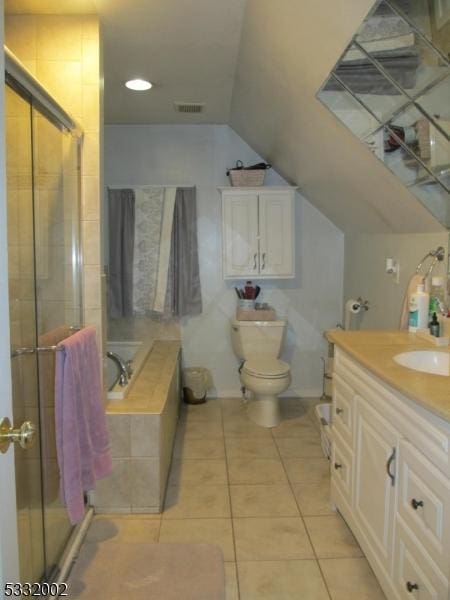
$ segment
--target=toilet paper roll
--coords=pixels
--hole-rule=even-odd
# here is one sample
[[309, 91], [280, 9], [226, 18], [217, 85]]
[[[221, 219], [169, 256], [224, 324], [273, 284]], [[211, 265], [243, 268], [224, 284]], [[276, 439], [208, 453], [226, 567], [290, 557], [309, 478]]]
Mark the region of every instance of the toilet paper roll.
[[344, 329], [346, 330], [350, 329], [351, 319], [352, 315], [360, 313], [361, 309], [361, 303], [356, 300], [351, 298], [346, 301], [345, 308], [345, 312]]

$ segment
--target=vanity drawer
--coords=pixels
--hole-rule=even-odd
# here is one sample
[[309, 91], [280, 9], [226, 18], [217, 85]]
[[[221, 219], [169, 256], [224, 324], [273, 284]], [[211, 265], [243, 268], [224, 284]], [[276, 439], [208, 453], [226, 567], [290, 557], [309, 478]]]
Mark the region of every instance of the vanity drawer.
[[336, 429], [345, 441], [351, 446], [353, 445], [353, 402], [356, 394], [352, 387], [347, 384], [337, 373], [333, 377], [333, 391], [332, 414], [332, 427]]
[[394, 584], [397, 592], [402, 600], [449, 600], [449, 581], [438, 570], [429, 556], [420, 546], [421, 542], [417, 541], [399, 517], [396, 524], [396, 538], [394, 558]]
[[344, 441], [340, 439], [340, 435], [335, 433], [333, 437], [331, 461], [331, 477], [334, 484], [346, 501], [350, 508], [352, 505], [353, 466], [353, 454], [347, 447]]
[[403, 520], [419, 540], [443, 573], [450, 573], [450, 481], [419, 452], [407, 441], [402, 440], [400, 444], [399, 461], [399, 483], [398, 512]]

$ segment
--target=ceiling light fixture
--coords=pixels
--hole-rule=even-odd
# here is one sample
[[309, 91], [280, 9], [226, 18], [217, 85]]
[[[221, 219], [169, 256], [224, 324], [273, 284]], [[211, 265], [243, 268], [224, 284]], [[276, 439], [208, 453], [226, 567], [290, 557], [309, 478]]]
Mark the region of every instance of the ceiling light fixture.
[[144, 91], [148, 90], [152, 87], [152, 83], [146, 80], [140, 79], [133, 79], [126, 82], [125, 85], [128, 88], [135, 91]]

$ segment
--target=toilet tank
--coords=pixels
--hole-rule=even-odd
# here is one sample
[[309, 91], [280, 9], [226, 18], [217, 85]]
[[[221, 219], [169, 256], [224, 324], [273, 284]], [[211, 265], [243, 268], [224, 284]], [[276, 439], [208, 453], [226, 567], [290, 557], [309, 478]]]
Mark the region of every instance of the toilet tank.
[[231, 339], [234, 352], [239, 359], [246, 359], [256, 355], [276, 358], [280, 354], [286, 323], [285, 321], [239, 321], [234, 318], [231, 322]]

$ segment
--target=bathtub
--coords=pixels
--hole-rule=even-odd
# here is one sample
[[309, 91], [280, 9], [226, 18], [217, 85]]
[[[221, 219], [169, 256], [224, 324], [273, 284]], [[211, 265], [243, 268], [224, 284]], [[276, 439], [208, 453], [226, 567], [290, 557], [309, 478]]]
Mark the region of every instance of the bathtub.
[[141, 341], [107, 341], [107, 350], [116, 353], [126, 362], [130, 360], [132, 366], [133, 372], [126, 386], [121, 386], [118, 381], [114, 384], [118, 377], [118, 371], [115, 363], [111, 359], [107, 358], [107, 400], [124, 400], [132, 388], [146, 359], [152, 348], [153, 344], [153, 340], [143, 342]]

